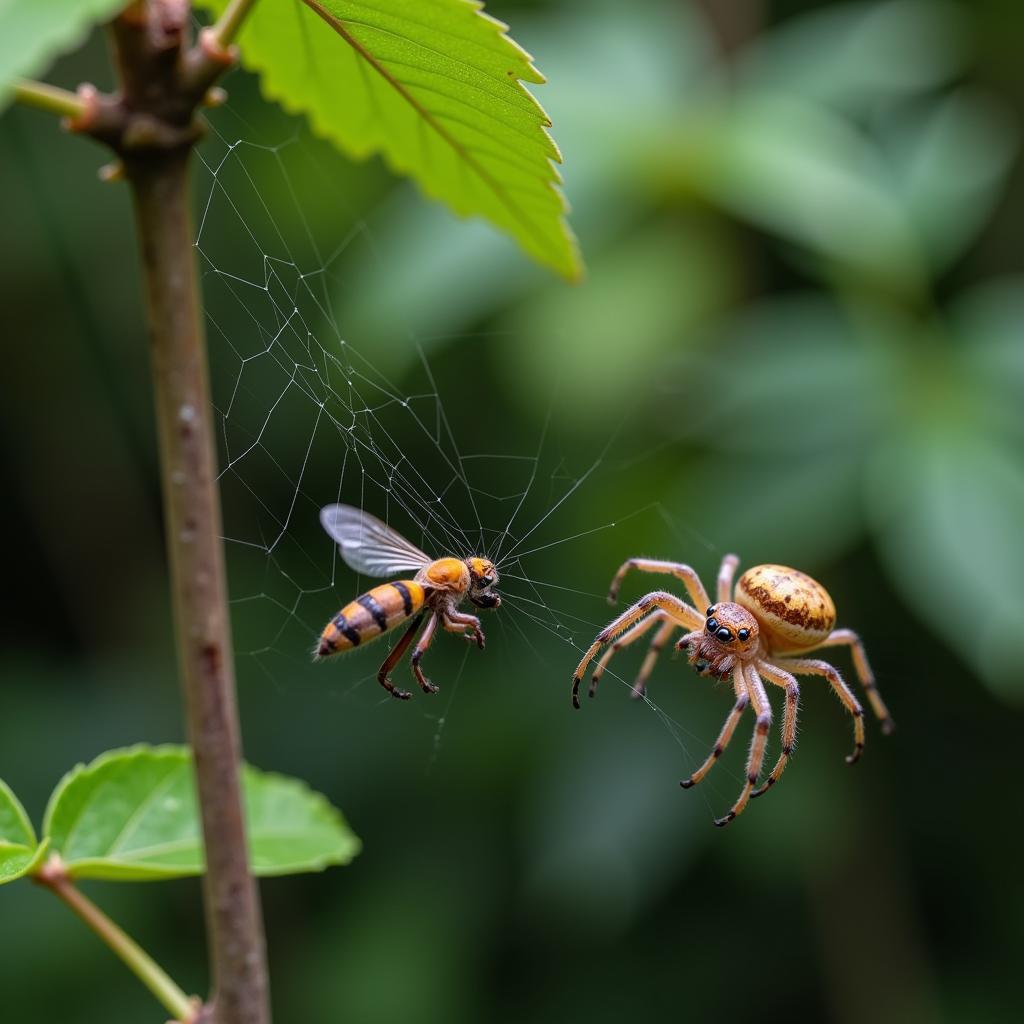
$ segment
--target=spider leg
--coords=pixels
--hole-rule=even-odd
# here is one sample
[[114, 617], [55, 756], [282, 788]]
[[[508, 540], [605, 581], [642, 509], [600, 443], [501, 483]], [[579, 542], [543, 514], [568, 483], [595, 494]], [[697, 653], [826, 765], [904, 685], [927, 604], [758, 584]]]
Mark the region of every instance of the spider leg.
[[864, 646], [858, 634], [848, 629], [836, 629], [816, 648], [840, 646], [850, 647], [855, 670], [862, 686], [863, 686], [874, 713], [879, 720], [882, 732], [886, 735], [890, 734], [895, 726], [887, 708], [877, 689], [874, 674], [869, 664]]
[[628, 560], [620, 567], [611, 584], [608, 596], [609, 603], [615, 604], [623, 579], [630, 569], [651, 573], [671, 575], [681, 580], [684, 584], [694, 606], [701, 613], [712, 604], [696, 571], [686, 564], [667, 561], [634, 558]]
[[633, 624], [656, 609], [661, 609], [675, 622], [690, 629], [698, 629], [702, 627], [704, 619], [696, 610], [672, 594], [662, 591], [655, 591], [646, 595], [625, 611], [600, 632], [586, 652], [575, 670], [572, 687], [572, 701], [575, 708], [579, 708], [579, 686], [589, 664], [601, 648], [615, 637], [629, 629]]
[[390, 673], [403, 657], [414, 635], [422, 623], [424, 615], [420, 614], [413, 622], [403, 635], [380, 667], [377, 676], [378, 681], [394, 698], [406, 700], [412, 696], [409, 692], [397, 689], [392, 683], [389, 677]]
[[734, 554], [726, 554], [722, 561], [717, 580], [717, 602], [725, 602], [733, 600], [732, 593], [733, 581], [736, 569], [739, 564], [739, 557]]
[[751, 701], [744, 679], [744, 669], [741, 663], [734, 670], [734, 690], [736, 702], [726, 719], [712, 751], [701, 766], [687, 779], [680, 781], [680, 786], [685, 789], [693, 787], [703, 779], [728, 745], [743, 713]]
[[860, 758], [864, 745], [863, 709], [843, 680], [841, 675], [835, 667], [825, 661], [814, 659], [780, 657], [776, 663], [779, 667], [784, 667], [799, 675], [818, 675], [826, 678], [837, 695], [853, 716], [855, 745], [853, 753], [846, 757], [847, 763], [854, 764]]
[[622, 648], [630, 645], [647, 633], [652, 627], [660, 622], [662, 625], [652, 640], [631, 692], [631, 697], [641, 697], [645, 692], [645, 683], [652, 670], [655, 662], [669, 635], [677, 628], [678, 624], [662, 611], [658, 611], [639, 621], [612, 643], [604, 653], [596, 666], [589, 689], [589, 696], [594, 697], [601, 677], [615, 653]]
[[753, 664], [745, 664], [744, 671], [745, 680], [751, 703], [757, 716], [747, 764], [747, 778], [740, 795], [728, 813], [713, 823], [717, 826], [723, 827], [731, 822], [743, 811], [747, 804], [762, 767], [767, 739], [772, 717], [770, 705], [758, 672]]
[[414, 649], [411, 659], [412, 671], [418, 683], [425, 693], [436, 693], [439, 688], [426, 678], [419, 666], [420, 661], [432, 642], [438, 623], [441, 619], [442, 613], [435, 612], [430, 618]]
[[751, 793], [751, 799], [763, 794], [777, 782], [787, 764], [795, 744], [798, 705], [799, 701], [799, 686], [793, 675], [768, 662], [758, 661], [757, 667], [761, 675], [785, 690], [786, 696], [783, 716], [781, 753], [775, 765], [763, 785]]
[[485, 639], [479, 618], [473, 615], [461, 613], [450, 607], [444, 609], [441, 614], [443, 628], [447, 631], [456, 633], [469, 634], [469, 639], [476, 642], [479, 649], [483, 650], [485, 646]]
[[661, 627], [652, 639], [647, 653], [635, 680], [630, 695], [633, 699], [640, 699], [646, 695], [646, 684], [665, 645], [671, 635], [678, 626], [676, 622], [668, 620]]

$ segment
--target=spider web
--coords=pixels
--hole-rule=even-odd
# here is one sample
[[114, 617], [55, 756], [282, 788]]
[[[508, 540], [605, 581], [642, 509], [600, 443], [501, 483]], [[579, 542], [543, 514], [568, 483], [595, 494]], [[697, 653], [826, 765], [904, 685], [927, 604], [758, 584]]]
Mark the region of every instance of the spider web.
[[[357, 218], [346, 236], [325, 244], [304, 203], [301, 182], [313, 181], [337, 204], [346, 200], [302, 130], [271, 146], [231, 133], [225, 112], [217, 111], [198, 168], [197, 249], [206, 306], [236, 658], [243, 687], [259, 679], [305, 700], [346, 701], [374, 714], [413, 714], [409, 704], [394, 701], [376, 682], [376, 670], [400, 631], [364, 651], [314, 664], [311, 652], [325, 623], [341, 606], [382, 580], [357, 577], [342, 563], [335, 546], [319, 527], [319, 508], [337, 500], [361, 507], [387, 522], [432, 556], [483, 554], [500, 566], [502, 608], [484, 617], [488, 649], [458, 652], [455, 637], [441, 637], [429, 653], [430, 674], [444, 686], [437, 698], [414, 693], [412, 705], [429, 723], [423, 755], [428, 771], [438, 758], [469, 659], [530, 658], [540, 671], [527, 673], [523, 685], [541, 686], [552, 709], [568, 701], [572, 671], [579, 658], [613, 614], [603, 594], [578, 588], [573, 579], [546, 578], [549, 553], [603, 531], [620, 531], [624, 557], [635, 553], [629, 540], [630, 520], [658, 516], [691, 550], [694, 538], [711, 552], [715, 545], [677, 523], [658, 504], [623, 495], [621, 515], [565, 534], [565, 511], [614, 485], [621, 465], [646, 453], [619, 451], [613, 429], [599, 450], [582, 454], [564, 449], [552, 434], [550, 412], [531, 451], [495, 450], [496, 432], [465, 392], [473, 380], [473, 366], [455, 345], [460, 371], [441, 385], [435, 364], [452, 360], [409, 330], [413, 365], [388, 372], [374, 361], [372, 348], [345, 335], [340, 265], [356, 248], [360, 258], [378, 259], [371, 225]], [[681, 777], [702, 761], [715, 736], [693, 734], [648, 696], [643, 701], [682, 751]], [[630, 689], [645, 642], [607, 669], [604, 680]], [[441, 646], [455, 648], [454, 659], [440, 657]]]

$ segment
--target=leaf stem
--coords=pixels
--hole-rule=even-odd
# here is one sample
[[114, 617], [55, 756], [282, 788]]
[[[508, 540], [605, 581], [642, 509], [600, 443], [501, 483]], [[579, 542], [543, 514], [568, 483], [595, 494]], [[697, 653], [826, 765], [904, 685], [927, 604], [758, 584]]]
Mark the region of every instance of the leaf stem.
[[35, 881], [52, 892], [82, 920], [126, 965], [175, 1019], [186, 1024], [195, 1020], [200, 1006], [199, 1000], [188, 996], [144, 950], [80, 891], [74, 885], [57, 859], [52, 858], [35, 877]]
[[77, 93], [49, 84], [26, 79], [16, 79], [13, 88], [14, 99], [18, 102], [47, 112], [71, 118], [81, 118], [86, 112], [87, 104]]
[[240, 30], [245, 19], [257, 0], [231, 0], [221, 16], [214, 25], [209, 28], [209, 38], [222, 49], [226, 49], [234, 40]]

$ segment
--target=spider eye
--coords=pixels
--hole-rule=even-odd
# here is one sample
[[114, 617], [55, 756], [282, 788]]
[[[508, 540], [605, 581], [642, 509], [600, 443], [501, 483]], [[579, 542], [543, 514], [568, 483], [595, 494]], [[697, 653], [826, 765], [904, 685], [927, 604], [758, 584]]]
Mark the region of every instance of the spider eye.
[[750, 633], [749, 629], [745, 628], [741, 628], [738, 632], [738, 636], [741, 641], [745, 641], [749, 639]]
[[706, 631], [713, 634], [719, 627], [717, 621], [714, 617], [708, 619], [706, 626]]
[[715, 611], [715, 607], [711, 605], [706, 611], [706, 617], [710, 617], [714, 615]]
[[732, 632], [726, 627], [722, 627], [717, 630], [716, 635], [718, 639], [724, 642], [730, 642], [733, 638]]

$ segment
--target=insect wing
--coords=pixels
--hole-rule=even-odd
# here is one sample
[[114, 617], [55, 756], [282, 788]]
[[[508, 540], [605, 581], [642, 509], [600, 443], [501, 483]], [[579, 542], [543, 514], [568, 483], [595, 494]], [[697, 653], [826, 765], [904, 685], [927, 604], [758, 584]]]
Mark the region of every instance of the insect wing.
[[348, 566], [359, 573], [371, 576], [391, 576], [405, 571], [418, 570], [432, 561], [430, 557], [376, 517], [352, 506], [338, 504], [326, 506], [321, 510], [320, 519], [325, 530], [338, 544], [342, 558]]

